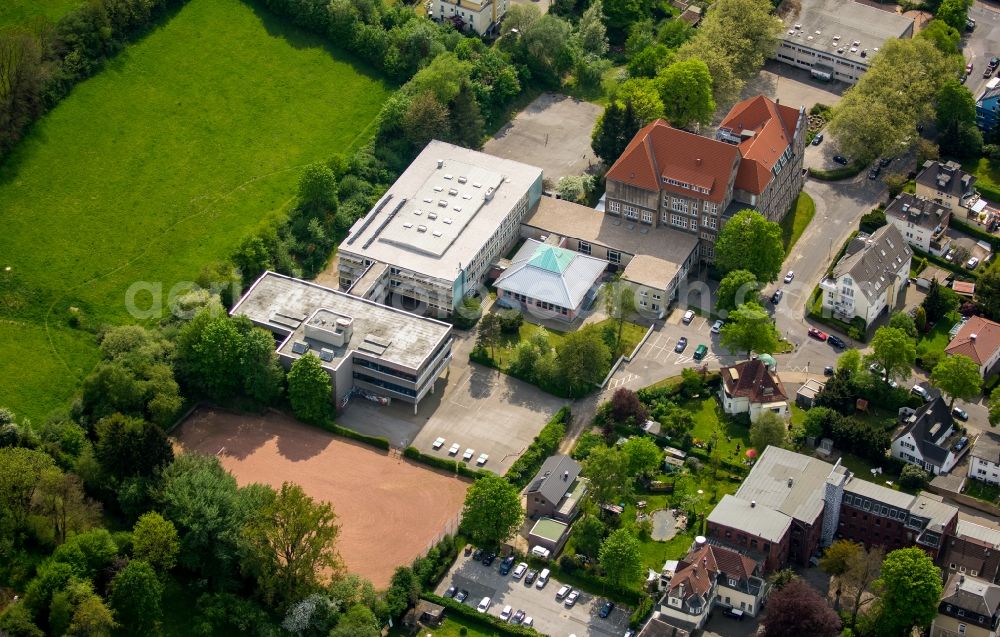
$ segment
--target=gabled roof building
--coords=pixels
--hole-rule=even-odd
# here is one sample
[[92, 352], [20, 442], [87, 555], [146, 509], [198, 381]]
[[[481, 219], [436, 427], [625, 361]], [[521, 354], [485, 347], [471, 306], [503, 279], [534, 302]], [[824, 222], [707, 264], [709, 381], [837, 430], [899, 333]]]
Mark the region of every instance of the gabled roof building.
[[944, 350], [947, 355], [963, 355], [975, 361], [980, 369], [980, 375], [985, 378], [997, 371], [997, 365], [1000, 360], [1000, 324], [979, 316], [972, 316], [965, 322]]
[[954, 426], [954, 420], [946, 401], [939, 396], [922, 405], [908, 418], [894, 436], [891, 446], [891, 454], [904, 462], [918, 466], [934, 475], [951, 471], [958, 459], [953, 447], [959, 436]]
[[888, 223], [894, 225], [909, 245], [940, 257], [950, 243], [946, 233], [951, 215], [951, 209], [936, 202], [908, 193], [900, 193], [886, 208], [884, 212]]
[[779, 377], [765, 362], [758, 358], [738, 363], [720, 370], [722, 381], [719, 394], [725, 412], [730, 415], [748, 412], [752, 423], [763, 413], [768, 411], [787, 418], [789, 411], [787, 396]]
[[528, 516], [532, 519], [548, 517], [565, 522], [571, 521], [577, 514], [579, 505], [587, 491], [587, 479], [580, 476], [581, 465], [570, 457], [565, 455], [556, 455], [548, 457], [525, 491], [527, 503], [526, 510]]
[[953, 161], [943, 162], [931, 160], [927, 160], [915, 179], [915, 195], [934, 201], [950, 209], [953, 213], [962, 214], [962, 218], [966, 217], [970, 206], [975, 200], [975, 186], [976, 176], [962, 170], [961, 165]]
[[937, 616], [932, 623], [929, 637], [997, 637], [1000, 626], [1000, 587], [982, 579], [956, 573], [950, 576], [943, 590]]
[[496, 279], [495, 284], [503, 304], [528, 310], [535, 315], [547, 318], [553, 317], [569, 321], [575, 319], [582, 307], [594, 298], [596, 287], [608, 265], [607, 261], [528, 238], [518, 251], [505, 271]]
[[992, 484], [1000, 484], [1000, 435], [989, 431], [983, 431], [976, 439], [969, 453], [970, 457], [968, 472], [968, 477]]

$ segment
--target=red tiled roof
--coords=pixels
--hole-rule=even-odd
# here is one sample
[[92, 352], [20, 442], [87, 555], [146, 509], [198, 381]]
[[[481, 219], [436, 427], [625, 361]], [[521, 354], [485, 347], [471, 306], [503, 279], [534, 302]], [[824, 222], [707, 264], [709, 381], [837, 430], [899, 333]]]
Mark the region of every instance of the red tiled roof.
[[[978, 316], [974, 316], [969, 318], [965, 325], [958, 332], [945, 349], [946, 354], [951, 355], [961, 354], [970, 358], [980, 365], [987, 361], [1000, 345], [1000, 324]], [[975, 334], [975, 339], [970, 338]]]
[[953, 291], [960, 295], [973, 296], [975, 289], [975, 284], [971, 282], [958, 281], [954, 281], [952, 285]]
[[732, 366], [722, 368], [721, 373], [726, 393], [733, 397], [747, 397], [754, 403], [773, 402], [787, 400], [787, 396], [777, 376], [770, 371], [765, 363], [758, 359], [748, 360]]
[[679, 564], [674, 576], [670, 582], [670, 590], [674, 590], [683, 583], [685, 597], [692, 594], [705, 595], [710, 591], [714, 578], [723, 573], [734, 579], [746, 579], [753, 575], [758, 566], [756, 561], [733, 550], [708, 544], [691, 552]]
[[771, 178], [771, 170], [792, 141], [799, 112], [795, 109], [778, 104], [762, 95], [745, 100], [735, 105], [720, 124], [720, 128], [728, 128], [738, 137], [743, 130], [753, 131], [754, 135], [738, 144], [743, 159], [736, 180], [736, 188], [758, 194], [762, 193]]
[[[607, 173], [609, 179], [653, 191], [663, 190], [688, 197], [722, 203], [740, 150], [734, 145], [673, 128], [664, 120], [655, 120], [643, 128], [636, 134], [622, 154]], [[669, 178], [710, 190], [707, 194], [663, 182], [662, 178]]]

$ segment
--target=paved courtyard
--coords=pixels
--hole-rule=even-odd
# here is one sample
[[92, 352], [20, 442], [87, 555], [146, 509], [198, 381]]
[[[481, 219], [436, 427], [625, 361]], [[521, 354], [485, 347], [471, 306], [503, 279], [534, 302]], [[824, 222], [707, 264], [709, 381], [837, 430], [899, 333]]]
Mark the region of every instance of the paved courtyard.
[[514, 120], [503, 127], [484, 146], [484, 152], [500, 157], [518, 161], [542, 168], [545, 179], [555, 183], [563, 176], [583, 174], [593, 169], [599, 161], [595, 156], [590, 146], [591, 132], [598, 117], [604, 111], [600, 106], [563, 95], [545, 92], [518, 114]]
[[[444, 458], [462, 458], [468, 448], [474, 450], [469, 465], [473, 466], [481, 453], [487, 453], [490, 459], [481, 467], [502, 475], [524, 450], [556, 411], [566, 404], [566, 400], [547, 394], [536, 387], [508, 376], [488, 367], [470, 363], [468, 357], [475, 340], [474, 333], [456, 332], [450, 371], [436, 382], [435, 393], [421, 401], [418, 412], [415, 416], [411, 405], [400, 402], [382, 406], [354, 397], [345, 411], [338, 416], [338, 422], [346, 427], [369, 435], [386, 436], [394, 447], [414, 446], [425, 453]], [[433, 443], [439, 437], [446, 439], [440, 449], [434, 450]], [[449, 448], [456, 443], [460, 445], [457, 455], [449, 455]]]
[[808, 112], [814, 104], [820, 103], [832, 106], [840, 101], [842, 95], [849, 85], [843, 82], [822, 82], [811, 78], [809, 71], [775, 61], [769, 60], [762, 71], [745, 86], [742, 97], [750, 97], [760, 94], [764, 94], [773, 99], [777, 99], [783, 104], [794, 107], [805, 106]]
[[450, 572], [442, 581], [435, 592], [441, 596], [448, 587], [453, 585], [460, 590], [466, 590], [470, 593], [464, 603], [475, 607], [483, 597], [490, 597], [493, 601], [488, 613], [497, 617], [506, 605], [510, 605], [514, 611], [521, 609], [534, 620], [534, 628], [540, 633], [555, 636], [575, 634], [579, 637], [620, 637], [625, 633], [631, 610], [620, 606], [615, 608], [609, 617], [604, 619], [599, 617], [599, 610], [606, 600], [581, 591], [580, 598], [572, 608], [568, 608], [554, 597], [562, 584], [551, 578], [543, 590], [516, 580], [511, 576], [501, 576], [498, 571], [501, 560], [499, 558], [489, 567], [461, 555]]

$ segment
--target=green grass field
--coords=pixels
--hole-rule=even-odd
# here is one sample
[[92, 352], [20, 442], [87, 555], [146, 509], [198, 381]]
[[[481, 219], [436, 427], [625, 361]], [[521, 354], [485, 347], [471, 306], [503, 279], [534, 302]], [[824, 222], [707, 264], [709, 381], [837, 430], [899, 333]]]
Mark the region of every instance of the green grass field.
[[3, 0], [0, 4], [0, 28], [7, 26], [25, 24], [37, 18], [42, 17], [54, 22], [72, 9], [83, 3], [82, 0]]
[[[89, 332], [69, 330], [70, 308], [77, 308], [83, 325], [94, 330], [104, 324], [134, 321], [125, 304], [126, 290], [138, 280], [162, 286], [162, 302], [175, 284], [195, 278], [203, 265], [226, 258], [247, 233], [270, 217], [284, 214], [294, 199], [298, 176], [303, 165], [353, 150], [373, 134], [374, 118], [392, 87], [358, 66], [338, 60], [319, 40], [240, 0], [193, 0], [164, 25], [111, 61], [103, 72], [81, 85], [35, 127], [0, 170], [0, 318], [28, 324], [0, 344], [0, 404], [37, 419], [71, 395], [96, 358]], [[24, 365], [26, 352], [49, 363]]]
[[789, 253], [815, 215], [815, 203], [807, 193], [801, 192], [796, 200], [794, 207], [789, 211], [781, 222], [782, 239], [786, 255]]

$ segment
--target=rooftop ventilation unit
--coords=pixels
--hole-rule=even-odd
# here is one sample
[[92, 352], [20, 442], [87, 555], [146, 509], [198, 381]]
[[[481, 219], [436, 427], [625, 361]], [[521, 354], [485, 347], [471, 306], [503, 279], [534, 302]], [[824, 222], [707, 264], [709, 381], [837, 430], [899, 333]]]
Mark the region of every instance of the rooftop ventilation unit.
[[434, 212], [428, 212], [427, 217], [430, 221], [431, 220], [437, 219], [438, 215]]
[[443, 167], [444, 161], [443, 159], [438, 159], [437, 162], [437, 168], [440, 169]]
[[491, 201], [494, 195], [494, 188], [492, 187], [488, 187], [484, 195], [484, 198], [486, 202]]
[[444, 178], [449, 180], [453, 179], [453, 176], [450, 174], [446, 174], [445, 173]]
[[310, 348], [307, 342], [301, 341], [297, 341], [293, 343], [292, 350], [293, 353], [301, 355], [309, 351]]
[[418, 225], [417, 227], [417, 231], [422, 233], [427, 231], [427, 227], [424, 225]]
[[443, 234], [439, 231], [433, 231], [432, 234], [436, 237], [441, 237], [442, 235]]
[[435, 192], [439, 192], [443, 191], [443, 187], [441, 186], [434, 186], [434, 188], [433, 188]]
[[404, 222], [403, 225], [404, 228], [412, 228], [413, 226], [413, 224], [409, 222]]
[[443, 221], [443, 223], [448, 224], [450, 225], [453, 221], [451, 218], [444, 218]]
[[456, 196], [459, 194], [458, 193], [457, 189], [452, 188], [448, 190], [448, 194], [451, 196]]
[[332, 362], [334, 355], [333, 351], [325, 348], [320, 350], [319, 356], [322, 361], [327, 362]]
[[457, 180], [459, 182], [457, 183], [463, 184], [467, 183], [467, 178], [464, 176], [459, 176]]
[[439, 200], [438, 202], [438, 206], [441, 207], [447, 207], [448, 203], [446, 200]]
[[416, 216], [421, 216], [422, 214], [422, 213], [419, 209], [415, 209], [412, 213]]
[[476, 188], [481, 188], [482, 186], [482, 184], [478, 183], [473, 183], [473, 187]]
[[429, 197], [425, 198], [423, 200], [424, 203], [433, 203], [433, 199]]
[[462, 207], [460, 206], [453, 206], [453, 210], [456, 212], [460, 212], [462, 211]]

